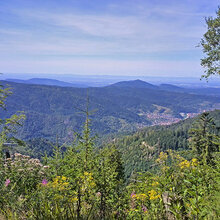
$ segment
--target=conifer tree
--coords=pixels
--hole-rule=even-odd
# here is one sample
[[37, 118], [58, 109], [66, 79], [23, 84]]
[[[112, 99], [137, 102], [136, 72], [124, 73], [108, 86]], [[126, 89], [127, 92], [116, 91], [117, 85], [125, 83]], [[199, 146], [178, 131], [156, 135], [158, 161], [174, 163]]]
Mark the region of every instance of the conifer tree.
[[209, 113], [205, 112], [200, 117], [198, 121], [190, 131], [190, 135], [191, 137], [190, 141], [190, 145], [192, 149], [197, 156], [198, 159], [204, 163], [208, 164], [212, 164], [213, 154], [214, 152], [218, 151], [219, 139], [219, 138], [215, 133], [216, 129], [215, 124], [213, 120], [209, 115]]
[[[124, 169], [122, 164], [121, 153], [117, 150], [115, 146], [105, 147], [105, 148], [101, 150], [98, 156], [98, 160], [96, 178], [96, 183], [100, 198], [100, 201], [98, 205], [101, 219], [105, 219], [109, 217], [108, 214], [113, 210], [120, 210], [124, 203], [123, 198], [125, 193], [124, 189], [125, 189], [124, 173]], [[120, 216], [120, 211], [116, 214]]]

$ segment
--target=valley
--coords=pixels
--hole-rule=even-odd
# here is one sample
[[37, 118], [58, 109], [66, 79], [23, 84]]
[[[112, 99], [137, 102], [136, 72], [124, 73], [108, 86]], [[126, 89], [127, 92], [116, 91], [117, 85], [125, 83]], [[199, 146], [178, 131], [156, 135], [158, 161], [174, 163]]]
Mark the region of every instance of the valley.
[[109, 86], [84, 88], [67, 87], [47, 85], [29, 84], [1, 81], [2, 85], [11, 87], [12, 94], [8, 98], [6, 103], [7, 107], [7, 111], [1, 110], [2, 117], [7, 117], [19, 111], [23, 111], [26, 115], [26, 119], [23, 126], [19, 129], [18, 136], [23, 139], [42, 138], [46, 138], [53, 141], [58, 137], [60, 141], [64, 140], [71, 143], [74, 131], [81, 132], [86, 115], [81, 113], [86, 110], [88, 95], [89, 101], [89, 111], [93, 111], [91, 117], [92, 131], [99, 136], [120, 133], [125, 133], [132, 132], [144, 127], [156, 125], [166, 125], [176, 123], [185, 118], [195, 116], [202, 112], [216, 109], [220, 109], [220, 97], [212, 93], [218, 94], [218, 88], [212, 89], [211, 94], [204, 95], [200, 95], [201, 91], [205, 92], [207, 88], [195, 90], [193, 94], [191, 90], [178, 88], [178, 93], [176, 86], [168, 85], [157, 86], [140, 80], [126, 81], [116, 83]]

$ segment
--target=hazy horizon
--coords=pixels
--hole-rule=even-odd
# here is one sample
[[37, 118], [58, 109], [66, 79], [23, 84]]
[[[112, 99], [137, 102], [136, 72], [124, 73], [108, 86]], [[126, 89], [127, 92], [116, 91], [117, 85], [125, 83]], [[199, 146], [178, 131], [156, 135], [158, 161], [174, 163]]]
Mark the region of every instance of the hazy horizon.
[[10, 73], [0, 74], [0, 80], [14, 79], [23, 80], [29, 80], [34, 78], [47, 79], [53, 79], [65, 82], [72, 83], [76, 83], [89, 86], [104, 86], [112, 84], [118, 82], [123, 81], [138, 80], [136, 79], [142, 80], [146, 82], [158, 85], [161, 84], [171, 84], [186, 87], [220, 87], [220, 77], [210, 77], [208, 82], [200, 77], [173, 77], [161, 76], [163, 77], [155, 76], [140, 76], [106, 75], [88, 75], [66, 74], [41, 74], [37, 73], [33, 74]]

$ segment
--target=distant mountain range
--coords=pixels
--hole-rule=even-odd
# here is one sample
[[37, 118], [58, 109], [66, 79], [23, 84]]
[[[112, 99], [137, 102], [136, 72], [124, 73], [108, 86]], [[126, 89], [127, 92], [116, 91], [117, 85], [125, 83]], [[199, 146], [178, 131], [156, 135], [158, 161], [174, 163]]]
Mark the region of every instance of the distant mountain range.
[[[110, 85], [109, 86], [121, 87], [140, 88], [146, 88], [163, 90], [175, 92], [180, 92], [196, 94], [208, 95], [219, 96], [220, 98], [220, 88], [215, 88], [211, 87], [201, 88], [198, 87], [194, 88], [185, 88], [170, 84], [166, 84], [154, 85], [150, 83], [138, 79], [138, 80], [121, 81]], [[88, 85], [90, 84], [88, 83], [81, 83], [79, 82], [71, 83], [58, 80], [46, 78], [33, 78], [25, 80], [17, 79], [13, 78], [15, 79], [9, 78], [11, 79], [7, 79], [4, 81], [12, 82], [28, 84], [45, 85], [56, 86], [65, 87], [84, 88], [93, 87]]]
[[60, 74], [55, 74], [27, 73], [23, 74], [3, 73], [0, 77], [2, 80], [11, 79], [20, 79], [25, 80], [33, 78], [40, 78], [55, 79], [57, 80], [75, 84], [80, 84], [85, 85], [91, 87], [101, 87], [109, 85], [117, 82], [130, 80], [128, 81], [139, 79], [155, 85], [164, 84], [170, 84], [182, 87], [191, 88], [204, 88], [211, 87], [220, 88], [220, 77], [210, 77], [208, 82], [204, 79], [200, 80], [200, 76], [195, 77], [161, 76], [136, 76], [114, 75], [94, 75]]
[[[41, 85], [35, 84], [39, 80], [32, 80], [33, 84], [9, 82], [10, 81], [1, 81], [0, 84], [6, 85], [9, 84], [13, 93], [7, 100], [7, 111], [1, 111], [0, 114], [6, 117], [18, 111], [24, 111], [27, 117], [24, 125], [20, 130], [18, 134], [22, 138], [27, 139], [35, 137], [43, 137], [54, 140], [57, 136], [68, 141], [72, 136], [74, 131], [81, 131], [85, 118], [81, 111], [86, 109], [87, 93], [89, 97], [89, 106], [91, 110], [95, 110], [92, 116], [92, 131], [100, 135], [113, 133], [134, 131], [142, 127], [159, 124], [168, 124], [176, 122], [184, 118], [193, 116], [205, 110], [220, 108], [220, 99], [218, 89], [209, 89], [191, 90], [167, 84], [156, 86], [146, 82], [139, 80], [118, 82], [109, 86], [102, 87], [78, 88], [70, 86], [62, 87], [60, 81], [53, 81], [60, 85], [53, 86], [43, 85], [40, 79]], [[45, 84], [48, 80], [43, 80]], [[47, 83], [51, 83], [50, 79]], [[62, 85], [70, 85], [65, 83]]]
[[27, 80], [15, 79], [6, 79], [6, 81], [19, 83], [30, 84], [47, 85], [55, 86], [68, 87], [72, 87], [83, 88], [88, 87], [87, 85], [83, 84], [75, 84], [71, 83], [58, 80], [45, 78], [32, 78]]
[[144, 81], [140, 80], [133, 80], [129, 81], [123, 81], [110, 85], [111, 86], [119, 87], [123, 88], [127, 87], [128, 88], [146, 88], [159, 90], [163, 90], [175, 92], [179, 92], [195, 94], [209, 95], [216, 96], [220, 97], [220, 88], [214, 88], [210, 87], [206, 88], [186, 88], [177, 86], [170, 84], [166, 84], [154, 85]]

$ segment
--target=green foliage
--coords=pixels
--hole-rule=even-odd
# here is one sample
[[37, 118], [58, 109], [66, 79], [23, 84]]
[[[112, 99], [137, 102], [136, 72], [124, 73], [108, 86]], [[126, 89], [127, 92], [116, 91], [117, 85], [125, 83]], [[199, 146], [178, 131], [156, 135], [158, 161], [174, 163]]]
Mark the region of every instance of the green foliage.
[[204, 34], [200, 44], [203, 48], [203, 52], [205, 53], [206, 57], [202, 59], [201, 60], [201, 65], [206, 69], [205, 72], [207, 74], [202, 76], [206, 78], [206, 80], [209, 76], [214, 75], [220, 75], [220, 6], [216, 12], [217, 16], [216, 18], [210, 17], [206, 18], [207, 30], [208, 31]]
[[94, 149], [94, 138], [91, 136], [89, 126], [89, 116], [88, 111], [86, 111], [87, 115], [84, 129], [82, 135], [76, 133], [76, 139], [71, 146], [66, 146], [66, 151], [62, 151], [62, 146], [54, 146], [53, 157], [46, 157], [44, 160], [48, 167], [46, 183], [39, 184], [35, 189], [36, 191], [30, 195], [28, 210], [25, 214], [28, 218], [39, 219], [72, 219], [99, 218], [110, 219], [117, 215], [122, 217], [124, 215], [122, 209], [123, 206], [126, 202], [124, 198], [125, 191], [123, 168], [120, 154], [115, 147], [106, 148], [99, 151]]
[[[125, 168], [125, 174], [127, 179], [133, 174], [131, 173], [146, 171], [150, 169], [152, 172], [155, 170], [154, 161], [158, 155], [160, 151], [165, 151], [169, 149], [180, 151], [180, 155], [181, 154], [188, 159], [191, 159], [193, 155], [189, 151], [189, 138], [190, 140], [189, 131], [193, 124], [198, 124], [199, 119], [201, 116], [198, 117], [184, 120], [178, 123], [167, 126], [156, 126], [145, 128], [131, 135], [123, 136], [115, 139], [115, 143], [118, 148], [122, 153], [122, 156]], [[215, 124], [216, 129], [211, 130], [209, 134], [209, 140], [205, 140], [211, 143], [210, 147], [216, 145], [217, 139], [217, 135], [220, 135], [220, 130], [218, 129], [220, 126], [220, 110], [216, 110], [210, 113], [210, 117], [213, 117]], [[201, 142], [201, 134], [199, 137], [195, 134], [194, 138]]]
[[47, 156], [52, 156], [54, 151], [54, 146], [55, 144], [50, 142], [50, 141], [44, 138], [34, 138], [26, 141], [26, 145], [28, 150], [29, 150], [28, 154], [33, 157], [40, 159], [44, 159], [43, 158], [47, 153]]
[[[3, 151], [5, 150], [9, 151], [9, 149], [8, 142], [11, 146], [11, 143], [19, 144], [21, 145], [22, 142], [18, 139], [15, 136], [17, 131], [17, 127], [22, 125], [25, 118], [25, 115], [21, 112], [17, 112], [17, 113], [12, 115], [8, 118], [3, 118], [5, 119], [0, 118], [0, 167], [2, 162], [1, 160], [3, 157]], [[4, 111], [6, 107], [5, 102], [6, 99], [11, 93], [10, 89], [6, 87], [6, 88], [1, 85], [0, 86], [0, 109], [2, 108]]]
[[125, 184], [124, 172], [124, 166], [121, 154], [115, 146], [109, 146], [98, 150], [94, 148], [94, 139], [91, 135], [89, 127], [89, 115], [87, 110], [87, 116], [82, 135], [76, 134], [76, 140], [69, 146], [65, 146], [67, 151], [63, 151], [63, 146], [54, 145], [53, 157], [44, 157], [45, 166], [37, 159], [31, 159], [27, 156], [16, 154], [14, 158], [6, 160], [1, 168], [1, 176], [0, 187], [1, 191], [0, 200], [0, 213], [7, 218], [16, 219], [106, 219], [216, 219], [220, 216], [218, 206], [219, 203], [220, 171], [219, 153], [215, 153], [212, 160], [214, 161], [215, 167], [209, 165], [201, 162], [195, 158], [188, 160], [177, 153], [171, 150], [159, 153], [159, 158], [152, 162], [156, 169], [152, 172], [143, 172], [132, 175], [127, 184]]
[[10, 96], [11, 93], [10, 91], [9, 88], [4, 88], [4, 86], [2, 85], [0, 85], [0, 108], [5, 108], [5, 101], [9, 94]]
[[196, 124], [194, 126], [190, 131], [191, 139], [190, 138], [190, 143], [192, 148], [196, 154], [197, 158], [204, 163], [209, 164], [213, 163], [213, 153], [219, 151], [220, 141], [219, 136], [215, 134], [217, 134], [217, 130], [215, 126], [215, 124], [213, 120], [214, 119], [209, 116], [209, 113], [203, 113], [200, 117]]
[[98, 205], [101, 218], [106, 219], [110, 218], [112, 211], [116, 214], [115, 217], [123, 217], [123, 206], [125, 203], [124, 197], [126, 193], [125, 188], [124, 170], [121, 158], [121, 154], [119, 152], [114, 146], [110, 146], [112, 147], [105, 148], [101, 150], [97, 159], [97, 169], [96, 178], [97, 182], [96, 183], [99, 197]]
[[0, 185], [1, 189], [0, 202], [0, 213], [2, 210], [4, 214], [9, 217], [11, 214], [12, 220], [17, 215], [23, 216], [23, 212], [26, 212], [29, 203], [32, 198], [32, 195], [41, 181], [46, 175], [48, 167], [42, 165], [38, 159], [32, 159], [28, 156], [23, 155], [16, 153], [13, 158], [6, 159], [0, 171], [0, 177], [1, 181]]
[[[219, 203], [220, 197], [216, 197], [216, 193], [218, 192], [220, 184], [219, 179], [219, 170], [206, 165], [200, 164], [197, 159], [194, 158], [189, 161], [185, 159], [171, 150], [167, 152], [161, 152], [157, 161], [159, 168], [157, 175], [153, 175], [150, 173], [140, 174], [136, 180], [128, 186], [131, 194], [131, 202], [132, 206], [130, 212], [132, 213], [132, 217], [136, 216], [136, 219], [218, 219], [219, 215], [219, 210], [214, 205], [214, 203]], [[219, 157], [218, 159], [218, 165], [219, 163]]]

